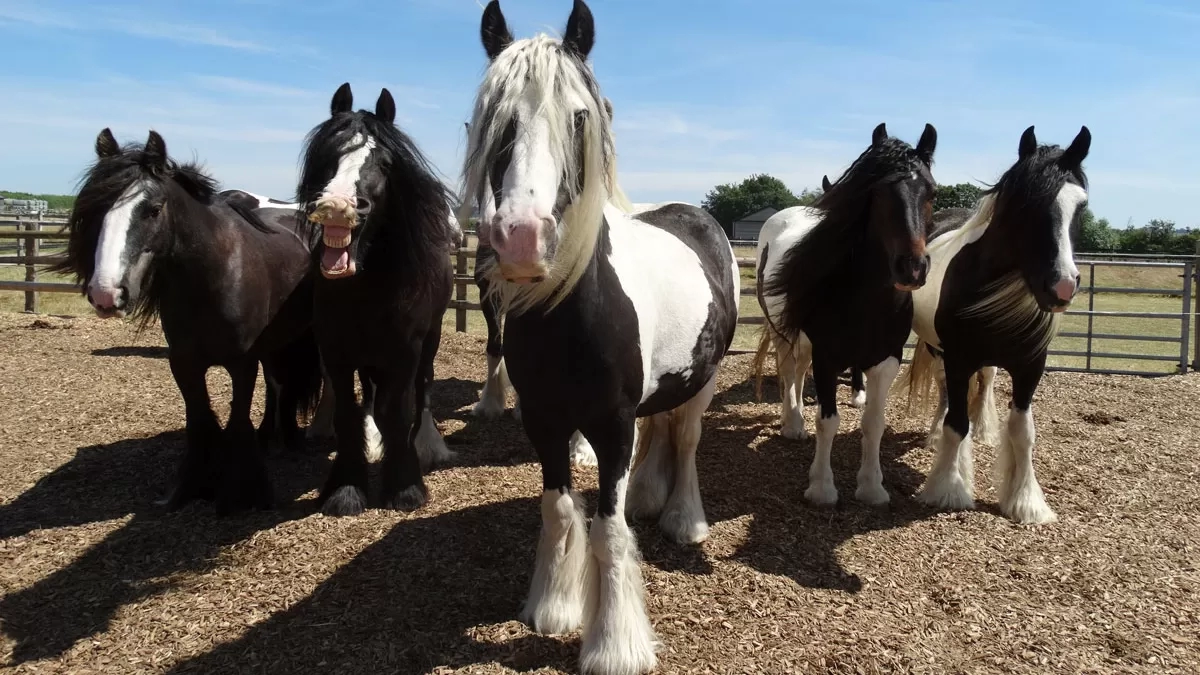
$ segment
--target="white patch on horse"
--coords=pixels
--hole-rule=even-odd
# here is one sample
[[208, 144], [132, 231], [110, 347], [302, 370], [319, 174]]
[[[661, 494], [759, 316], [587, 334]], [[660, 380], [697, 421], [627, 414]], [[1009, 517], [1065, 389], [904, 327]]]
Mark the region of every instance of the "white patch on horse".
[[862, 434], [862, 455], [857, 478], [857, 489], [854, 497], [859, 501], [871, 505], [880, 505], [888, 503], [890, 498], [882, 483], [882, 475], [879, 456], [881, 438], [886, 424], [886, 403], [889, 391], [899, 370], [899, 361], [894, 357], [890, 357], [873, 367], [866, 372], [866, 386], [871, 390], [866, 399], [866, 407], [861, 420]]
[[125, 251], [134, 212], [146, 198], [145, 185], [139, 181], [132, 184], [124, 191], [104, 217], [95, 256], [95, 269], [89, 287], [111, 291], [116, 289], [124, 276], [126, 259]]
[[356, 187], [361, 171], [371, 152], [376, 146], [376, 140], [369, 136], [364, 137], [362, 133], [356, 133], [344, 147], [344, 154], [339, 158], [337, 172], [324, 189], [320, 200], [336, 197], [348, 198], [353, 204], [357, 197]]
[[1036, 478], [1032, 460], [1036, 435], [1031, 409], [1021, 410], [1010, 408], [1009, 416], [998, 453], [995, 470], [999, 505], [1002, 513], [1016, 522], [1023, 524], [1045, 524], [1055, 522], [1058, 517], [1046, 503], [1044, 494]]
[[916, 495], [917, 500], [928, 505], [951, 510], [974, 509], [973, 486], [966, 479], [966, 473], [959, 464], [973, 466], [972, 451], [972, 441], [969, 435], [964, 439], [950, 426], [944, 425], [939, 441], [938, 453], [926, 482]]
[[628, 217], [614, 206], [605, 209], [612, 252], [609, 258], [623, 291], [633, 305], [638, 322], [643, 378], [642, 403], [655, 393], [662, 378], [668, 374], [682, 375], [693, 367], [693, 352], [708, 316], [714, 294], [699, 258], [693, 249], [665, 230]]
[[426, 400], [421, 413], [418, 432], [414, 441], [415, 449], [421, 464], [422, 470], [426, 470], [443, 465], [454, 460], [456, 454], [447, 447]]
[[945, 276], [953, 259], [968, 245], [979, 240], [986, 231], [994, 214], [994, 195], [986, 195], [980, 199], [975, 211], [959, 229], [947, 233], [929, 242], [927, 250], [930, 260], [926, 283], [920, 288], [912, 292], [913, 308], [913, 329], [919, 337], [937, 349], [942, 346], [935, 325], [935, 317]]
[[831, 416], [818, 419], [816, 435], [816, 446], [813, 462], [810, 467], [809, 474], [809, 485], [804, 494], [805, 498], [817, 505], [831, 505], [837, 503], [838, 493], [834, 483], [830, 460], [832, 445], [840, 424], [840, 416], [836, 413]]
[[1056, 208], [1059, 219], [1054, 233], [1058, 251], [1058, 255], [1055, 265], [1055, 270], [1061, 278], [1073, 280], [1080, 274], [1074, 261], [1073, 250], [1070, 237], [1070, 229], [1078, 209], [1088, 198], [1087, 192], [1080, 186], [1069, 182], [1064, 184], [1056, 197]]
[[580, 431], [577, 430], [571, 437], [570, 446], [570, 457], [573, 464], [581, 466], [598, 466], [598, 461], [594, 449]]
[[520, 617], [538, 632], [551, 635], [567, 633], [579, 627], [583, 620], [584, 604], [584, 571], [590, 559], [583, 500], [576, 493], [568, 491], [549, 490], [543, 492], [541, 505], [542, 525], [537, 550], [535, 568], [528, 595]]

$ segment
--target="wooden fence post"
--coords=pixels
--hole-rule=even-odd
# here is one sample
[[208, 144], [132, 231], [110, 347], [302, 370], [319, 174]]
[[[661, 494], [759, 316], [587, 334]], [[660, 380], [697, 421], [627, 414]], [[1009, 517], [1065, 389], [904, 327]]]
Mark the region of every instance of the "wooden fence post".
[[[25, 237], [25, 255], [26, 261], [25, 282], [37, 282], [37, 271], [35, 263], [39, 253], [39, 239], [35, 237]], [[28, 290], [25, 293], [25, 313], [38, 313], [38, 291]], [[24, 230], [30, 232], [39, 232], [41, 228], [41, 215], [39, 214], [36, 221], [26, 223]]]
[[[455, 313], [456, 319], [456, 332], [467, 332], [467, 311], [466, 307], [467, 295], [467, 282], [457, 277], [465, 276], [468, 271], [468, 265], [466, 251], [460, 247], [456, 252], [455, 279], [455, 298], [458, 302]], [[464, 236], [464, 245], [468, 242]]]

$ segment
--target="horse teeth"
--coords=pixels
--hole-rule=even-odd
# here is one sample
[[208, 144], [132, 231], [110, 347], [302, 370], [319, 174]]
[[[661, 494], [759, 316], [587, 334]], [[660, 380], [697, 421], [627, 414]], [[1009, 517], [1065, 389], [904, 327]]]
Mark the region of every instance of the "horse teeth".
[[327, 234], [323, 235], [323, 241], [326, 246], [332, 248], [347, 248], [350, 244], [352, 240], [352, 235], [347, 234], [339, 238], [335, 238]]

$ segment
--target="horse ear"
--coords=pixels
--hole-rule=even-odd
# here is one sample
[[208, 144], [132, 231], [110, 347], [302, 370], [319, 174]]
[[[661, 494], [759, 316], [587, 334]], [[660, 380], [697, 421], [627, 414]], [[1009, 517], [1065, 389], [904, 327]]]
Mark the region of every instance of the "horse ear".
[[933, 157], [937, 143], [937, 132], [933, 125], [927, 123], [916, 148], [916, 152], [921, 161], [928, 166], [932, 166]]
[[396, 112], [396, 106], [392, 96], [387, 88], [383, 88], [377, 101], [374, 115], [389, 124], [394, 123]]
[[332, 99], [330, 108], [331, 112], [331, 116], [340, 113], [351, 112], [353, 105], [353, 96], [350, 84], [345, 81], [336, 91]]
[[1037, 141], [1034, 129], [1032, 125], [1023, 132], [1020, 140], [1018, 153], [1019, 159], [1023, 159], [1033, 154], [1037, 148]]
[[165, 165], [167, 157], [167, 153], [164, 140], [158, 132], [151, 130], [144, 148], [144, 150], [147, 160], [154, 165]]
[[594, 45], [595, 33], [594, 18], [589, 8], [583, 0], [575, 0], [572, 12], [568, 20], [563, 39], [563, 45], [568, 51], [577, 55], [582, 59], [586, 59]]
[[489, 60], [493, 60], [513, 42], [513, 37], [507, 25], [499, 4], [499, 0], [491, 0], [485, 8], [481, 25], [481, 39]]
[[827, 192], [831, 189], [832, 185], [827, 176], [828, 175], [823, 175], [822, 180], [822, 188], [823, 192]]
[[103, 158], [112, 157], [120, 154], [120, 147], [110, 129], [106, 127], [98, 134], [95, 144], [95, 150], [99, 158]]
[[872, 136], [872, 145], [878, 145], [888, 138], [888, 134], [885, 123], [880, 123], [874, 130]]
[[1079, 168], [1090, 150], [1091, 138], [1090, 130], [1086, 126], [1082, 126], [1080, 131], [1071, 144], [1064, 153], [1060, 160], [1060, 165], [1069, 169]]

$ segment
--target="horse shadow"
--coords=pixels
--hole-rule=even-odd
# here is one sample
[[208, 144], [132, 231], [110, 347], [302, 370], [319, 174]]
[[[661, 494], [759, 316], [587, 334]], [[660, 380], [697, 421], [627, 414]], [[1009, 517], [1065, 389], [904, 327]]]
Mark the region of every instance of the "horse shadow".
[[521, 422], [513, 418], [511, 409], [505, 411], [504, 415], [495, 420], [483, 419], [472, 414], [472, 407], [478, 402], [483, 383], [475, 381], [457, 378], [435, 380], [432, 390], [432, 410], [436, 420], [456, 420], [462, 422], [462, 427], [444, 437], [447, 446], [459, 453], [457, 460], [450, 465], [458, 467], [507, 466], [537, 461], [537, 456], [528, 440]]
[[154, 503], [173, 481], [175, 467], [185, 443], [183, 431], [172, 431], [148, 438], [80, 448], [75, 458], [0, 509], [0, 539], [15, 537], [37, 529], [81, 525], [128, 517], [128, 521], [64, 567], [28, 587], [0, 598], [0, 627], [14, 645], [9, 666], [59, 656], [80, 640], [106, 631], [120, 608], [165, 591], [184, 573], [202, 572], [214, 567], [221, 549], [287, 520], [303, 517], [313, 510], [312, 500], [296, 501], [324, 478], [324, 458], [267, 460], [277, 502], [275, 510], [246, 513], [219, 520], [213, 513], [211, 502], [197, 501], [171, 514]]
[[179, 664], [169, 671], [170, 675], [263, 672], [310, 673], [349, 672], [393, 672], [416, 673], [494, 663], [521, 672], [549, 668], [573, 671], [578, 657], [578, 639], [549, 637], [531, 633], [516, 620], [529, 582], [532, 555], [540, 525], [536, 498], [519, 498], [401, 522], [335, 572], [303, 600], [248, 630], [241, 638]]
[[162, 359], [168, 358], [168, 348], [164, 346], [138, 346], [118, 346], [94, 349], [91, 353], [92, 356], [111, 357], [132, 357]]

